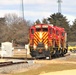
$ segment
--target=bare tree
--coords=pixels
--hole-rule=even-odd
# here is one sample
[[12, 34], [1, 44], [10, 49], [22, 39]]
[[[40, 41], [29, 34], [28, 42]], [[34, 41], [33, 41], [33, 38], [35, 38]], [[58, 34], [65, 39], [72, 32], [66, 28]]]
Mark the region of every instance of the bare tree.
[[9, 41], [13, 40], [15, 43], [20, 44], [24, 44], [28, 42], [27, 39], [28, 41], [29, 28], [28, 24], [29, 26], [29, 22], [25, 21], [27, 20], [22, 21], [24, 20], [20, 17], [19, 17], [15, 14], [7, 14], [5, 17], [7, 25], [8, 26], [10, 31], [9, 30], [9, 35], [8, 39]]

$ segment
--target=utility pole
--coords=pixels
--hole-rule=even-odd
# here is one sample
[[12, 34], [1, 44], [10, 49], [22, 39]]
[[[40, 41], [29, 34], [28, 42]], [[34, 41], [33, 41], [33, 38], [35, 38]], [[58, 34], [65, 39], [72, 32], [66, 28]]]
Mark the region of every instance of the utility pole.
[[[24, 4], [23, 0], [21, 0], [22, 4], [22, 11], [23, 23], [24, 25]], [[25, 44], [26, 55], [25, 58], [27, 63], [27, 49]]]
[[24, 20], [24, 4], [23, 0], [21, 1], [22, 3], [22, 12], [23, 22]]
[[61, 13], [61, 2], [63, 1], [59, 0], [57, 1], [58, 3], [58, 13]]

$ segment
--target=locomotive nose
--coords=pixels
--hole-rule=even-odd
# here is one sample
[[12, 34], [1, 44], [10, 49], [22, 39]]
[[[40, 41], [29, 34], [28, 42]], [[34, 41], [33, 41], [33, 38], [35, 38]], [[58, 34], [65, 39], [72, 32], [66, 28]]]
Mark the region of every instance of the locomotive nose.
[[42, 39], [42, 32], [40, 32], [39, 35], [40, 39]]

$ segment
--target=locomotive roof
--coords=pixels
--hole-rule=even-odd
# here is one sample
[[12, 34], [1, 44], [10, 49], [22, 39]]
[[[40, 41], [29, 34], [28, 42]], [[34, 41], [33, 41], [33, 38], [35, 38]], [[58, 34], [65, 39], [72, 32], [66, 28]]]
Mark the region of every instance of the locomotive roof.
[[31, 27], [31, 28], [35, 28], [46, 27], [51, 27], [57, 30], [61, 31], [65, 31], [65, 29], [61, 27], [55, 26], [52, 25], [54, 24], [36, 24], [32, 26]]

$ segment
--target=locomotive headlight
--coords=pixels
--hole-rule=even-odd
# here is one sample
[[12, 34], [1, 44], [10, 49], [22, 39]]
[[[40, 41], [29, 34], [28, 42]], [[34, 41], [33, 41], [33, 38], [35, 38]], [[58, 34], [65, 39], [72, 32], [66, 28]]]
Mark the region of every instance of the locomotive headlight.
[[33, 48], [36, 49], [36, 45], [34, 43]]
[[48, 45], [46, 44], [45, 43], [45, 48], [48, 49]]

